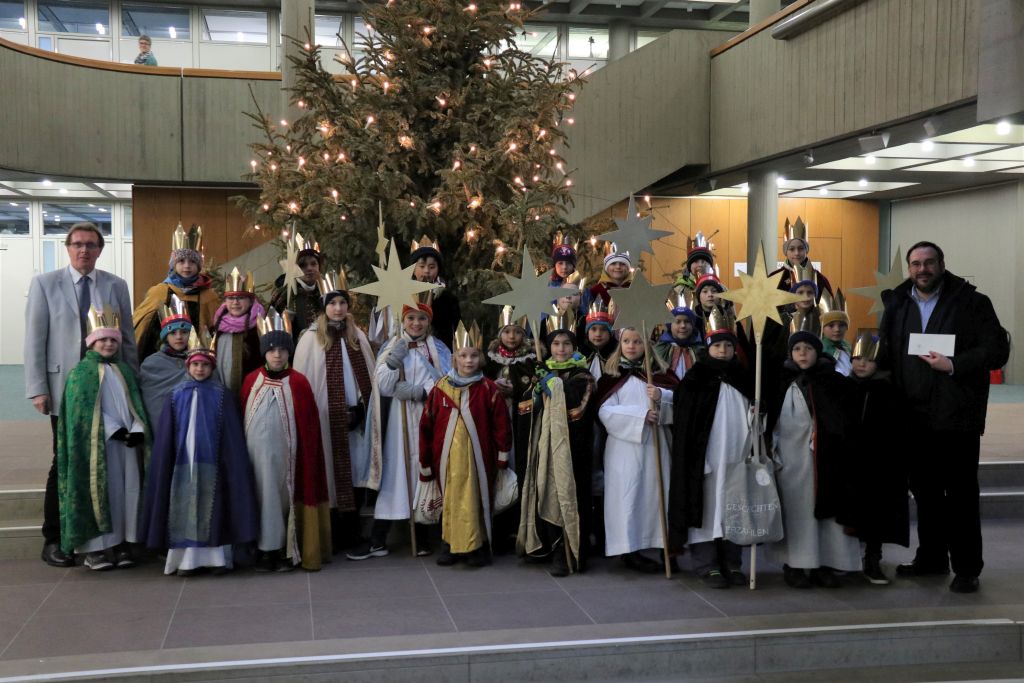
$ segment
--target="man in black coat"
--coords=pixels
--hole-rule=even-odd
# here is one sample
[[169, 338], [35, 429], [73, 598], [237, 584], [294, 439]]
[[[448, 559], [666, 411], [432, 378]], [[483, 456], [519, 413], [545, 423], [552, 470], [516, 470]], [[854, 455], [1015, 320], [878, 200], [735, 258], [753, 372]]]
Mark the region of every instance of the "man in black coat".
[[[907, 253], [909, 279], [897, 287], [882, 293], [885, 308], [879, 330], [883, 348], [894, 382], [903, 394], [902, 416], [909, 429], [909, 483], [917, 504], [919, 544], [914, 561], [896, 569], [901, 577], [948, 573], [950, 561], [955, 575], [950, 591], [968, 593], [978, 590], [978, 578], [983, 566], [977, 471], [989, 389], [989, 371], [1001, 367], [1008, 359], [1009, 343], [988, 297], [977, 292], [975, 287], [945, 269], [943, 250], [932, 242], [918, 242]], [[908, 354], [909, 334], [921, 333], [955, 335], [955, 352], [951, 358], [933, 351], [926, 355]]]

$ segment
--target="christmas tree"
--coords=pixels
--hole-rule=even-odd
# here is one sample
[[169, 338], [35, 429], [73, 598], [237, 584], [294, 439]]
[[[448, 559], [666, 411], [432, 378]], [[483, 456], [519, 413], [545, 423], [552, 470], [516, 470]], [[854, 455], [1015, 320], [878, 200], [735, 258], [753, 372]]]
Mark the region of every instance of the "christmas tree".
[[373, 279], [379, 203], [388, 234], [405, 254], [411, 241], [425, 234], [439, 242], [449, 284], [463, 303], [463, 315], [479, 319], [492, 313], [478, 302], [505, 289], [499, 271], [517, 269], [523, 249], [533, 249], [537, 262], [546, 263], [555, 231], [566, 228], [563, 217], [572, 182], [562, 154], [579, 81], [564, 65], [520, 50], [515, 42], [532, 13], [516, 2], [501, 4], [494, 0], [390, 0], [365, 7], [367, 34], [357, 37], [356, 57], [346, 48], [348, 73], [338, 76], [323, 69], [320, 52], [310, 37], [285, 37], [302, 43], [301, 55], [292, 60], [298, 72], [290, 97], [299, 114], [293, 121], [271, 121], [261, 112], [251, 115], [264, 135], [255, 145], [250, 179], [261, 187], [259, 200], [240, 200], [261, 230], [295, 229], [319, 241], [331, 267], [344, 267], [353, 286]]

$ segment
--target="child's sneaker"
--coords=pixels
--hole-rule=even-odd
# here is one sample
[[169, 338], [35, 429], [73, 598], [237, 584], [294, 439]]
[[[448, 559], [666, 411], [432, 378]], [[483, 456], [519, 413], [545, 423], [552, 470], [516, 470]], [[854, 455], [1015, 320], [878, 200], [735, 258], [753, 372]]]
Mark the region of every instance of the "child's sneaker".
[[114, 568], [114, 562], [110, 559], [109, 554], [105, 551], [92, 552], [87, 554], [84, 561], [84, 566], [93, 571], [106, 571]]
[[875, 557], [865, 557], [863, 563], [863, 574], [868, 581], [875, 585], [888, 585], [890, 581], [883, 572], [880, 567], [880, 559]]
[[355, 561], [365, 560], [374, 557], [383, 557], [389, 554], [388, 548], [384, 545], [375, 545], [371, 542], [364, 542], [351, 550], [346, 552], [347, 559]]

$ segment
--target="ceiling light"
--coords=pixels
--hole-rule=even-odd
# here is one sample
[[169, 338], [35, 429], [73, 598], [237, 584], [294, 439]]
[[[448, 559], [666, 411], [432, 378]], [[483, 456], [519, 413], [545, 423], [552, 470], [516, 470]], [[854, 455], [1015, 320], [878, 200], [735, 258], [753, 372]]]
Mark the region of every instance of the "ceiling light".
[[933, 137], [943, 128], [942, 120], [937, 116], [931, 116], [924, 122], [923, 127], [928, 137]]
[[828, 193], [828, 189], [824, 187], [823, 187], [819, 189], [819, 194], [822, 195], [827, 195]]
[[870, 165], [875, 163], [876, 159], [873, 155], [868, 155], [864, 157], [864, 161], [865, 163]]
[[65, 195], [69, 192], [68, 191], [66, 188], [60, 188], [59, 191], [60, 194]]
[[741, 189], [744, 194], [749, 194], [749, 184], [745, 182], [741, 184]]
[[169, 37], [172, 39], [177, 39], [177, 35], [176, 28], [172, 26], [168, 28]]
[[862, 178], [858, 181], [858, 185], [861, 187], [865, 187], [869, 184], [868, 183], [867, 179], [863, 178]]
[[858, 137], [858, 142], [863, 153], [867, 154], [873, 152], [886, 148], [890, 139], [890, 133], [884, 132], [880, 134], [866, 135]]
[[975, 166], [976, 160], [972, 157], [967, 157], [963, 159], [963, 164], [967, 167], [971, 167]]
[[9, 202], [10, 205], [15, 207], [19, 205], [15, 202]]
[[106, 212], [106, 209], [101, 207], [99, 209], [100, 212]]
[[920, 145], [922, 151], [932, 151], [934, 148], [934, 143], [930, 140], [923, 140]]
[[48, 187], [52, 186], [52, 181], [48, 179], [44, 179], [41, 181], [43, 186]]
[[782, 187], [786, 180], [786, 178], [782, 176], [778, 176], [776, 180], [776, 183], [778, 187]]
[[1011, 125], [1009, 121], [999, 121], [996, 125], [996, 133], [999, 135], [1008, 135], [1011, 131]]
[[91, 203], [89, 203], [88, 206], [91, 207], [95, 208], [95, 205]]

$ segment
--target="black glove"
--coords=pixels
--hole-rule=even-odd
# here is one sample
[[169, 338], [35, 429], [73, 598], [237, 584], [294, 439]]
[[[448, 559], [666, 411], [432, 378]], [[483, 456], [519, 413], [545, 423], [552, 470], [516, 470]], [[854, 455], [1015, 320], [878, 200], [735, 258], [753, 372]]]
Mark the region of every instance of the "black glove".
[[348, 406], [348, 419], [347, 426], [349, 431], [361, 430], [366, 415], [366, 411], [365, 407], [361, 402], [359, 404]]
[[128, 438], [129, 434], [127, 429], [122, 427], [112, 434], [109, 438], [115, 440], [126, 442]]
[[143, 432], [133, 432], [128, 434], [125, 440], [126, 445], [131, 448], [143, 445], [145, 440], [145, 436]]

